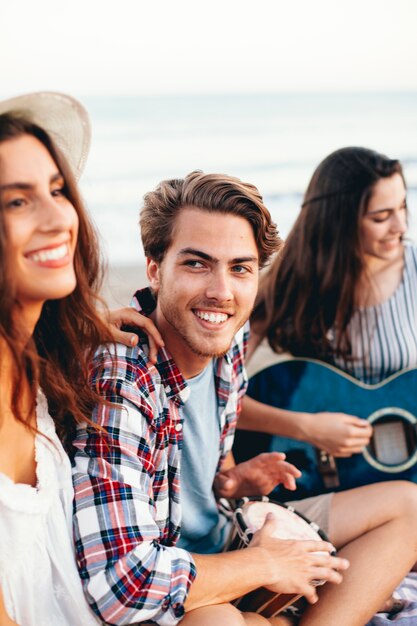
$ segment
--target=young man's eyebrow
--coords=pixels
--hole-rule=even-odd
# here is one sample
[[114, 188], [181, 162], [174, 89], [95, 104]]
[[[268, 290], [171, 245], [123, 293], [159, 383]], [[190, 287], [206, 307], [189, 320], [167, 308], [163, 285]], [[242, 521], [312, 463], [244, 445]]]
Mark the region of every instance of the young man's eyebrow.
[[251, 263], [258, 263], [259, 261], [259, 259], [255, 256], [249, 256], [245, 257], [241, 257], [233, 259], [229, 262], [232, 264]]
[[[210, 255], [202, 251], [196, 249], [190, 248], [183, 248], [178, 253], [179, 257], [181, 255], [185, 256], [187, 255], [196, 256], [204, 260], [216, 263], [219, 261]], [[231, 264], [238, 264], [251, 262], [258, 263], [258, 258], [252, 255], [250, 256], [240, 257], [232, 259], [228, 262]]]
[[186, 248], [179, 250], [178, 255], [182, 255], [183, 256], [188, 255], [197, 256], [205, 260], [210, 261], [217, 261], [212, 256], [202, 251], [196, 249], [190, 248]]

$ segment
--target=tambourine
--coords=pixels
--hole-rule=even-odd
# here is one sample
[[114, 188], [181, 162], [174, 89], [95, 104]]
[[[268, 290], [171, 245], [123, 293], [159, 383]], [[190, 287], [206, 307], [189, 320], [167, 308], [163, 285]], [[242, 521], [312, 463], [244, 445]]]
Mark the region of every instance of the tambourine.
[[[284, 540], [304, 540], [329, 541], [325, 533], [313, 522], [297, 511], [291, 506], [272, 500], [266, 497], [245, 497], [237, 502], [235, 509], [223, 503], [221, 507], [224, 513], [233, 519], [232, 531], [224, 549], [228, 551], [242, 549], [248, 546], [255, 532], [263, 526], [267, 514], [272, 513], [277, 520], [276, 529], [272, 536]], [[234, 605], [243, 612], [255, 612], [267, 618], [275, 616], [298, 600], [302, 596], [295, 594], [277, 594], [264, 588], [260, 588], [249, 593], [234, 601]], [[324, 581], [312, 581], [315, 586], [324, 584]]]

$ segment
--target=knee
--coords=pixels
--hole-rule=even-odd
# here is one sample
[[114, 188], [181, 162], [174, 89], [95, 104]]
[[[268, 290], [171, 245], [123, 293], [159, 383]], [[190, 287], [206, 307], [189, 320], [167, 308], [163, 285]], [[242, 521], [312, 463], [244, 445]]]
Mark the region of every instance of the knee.
[[397, 509], [402, 514], [415, 518], [417, 518], [417, 484], [409, 481], [396, 481], [392, 483], [393, 491], [387, 503], [388, 506], [392, 506], [394, 510]]
[[378, 483], [370, 487], [374, 489], [379, 498], [382, 490], [383, 496], [383, 506], [390, 520], [400, 518], [416, 525], [417, 525], [417, 484], [409, 481], [401, 480]]

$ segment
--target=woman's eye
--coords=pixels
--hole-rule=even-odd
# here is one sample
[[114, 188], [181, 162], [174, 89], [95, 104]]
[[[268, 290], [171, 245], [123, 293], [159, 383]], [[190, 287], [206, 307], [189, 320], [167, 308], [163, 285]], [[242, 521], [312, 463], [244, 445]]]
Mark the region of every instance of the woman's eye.
[[51, 191], [51, 195], [55, 197], [65, 196], [65, 189], [64, 187], [60, 187]]
[[6, 208], [14, 209], [15, 208], [20, 208], [25, 205], [25, 200], [22, 198], [18, 198], [11, 200], [6, 203]]
[[380, 223], [385, 221], [390, 217], [390, 213], [392, 212], [386, 211], [378, 213], [371, 215], [371, 217], [372, 221], [376, 223]]

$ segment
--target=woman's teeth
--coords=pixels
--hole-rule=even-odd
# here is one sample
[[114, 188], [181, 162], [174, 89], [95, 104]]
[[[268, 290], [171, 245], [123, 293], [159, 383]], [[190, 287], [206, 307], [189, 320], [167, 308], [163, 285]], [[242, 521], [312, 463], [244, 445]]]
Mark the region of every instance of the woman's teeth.
[[41, 250], [28, 255], [28, 257], [35, 262], [45, 262], [51, 260], [58, 260], [64, 258], [68, 253], [68, 244], [66, 243], [58, 247], [49, 249]]

